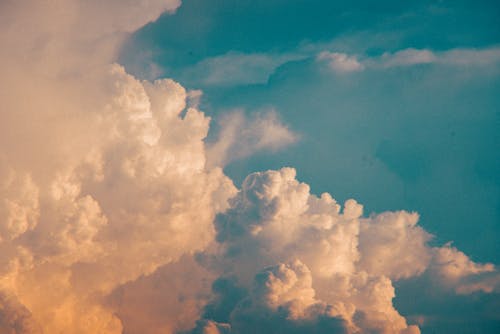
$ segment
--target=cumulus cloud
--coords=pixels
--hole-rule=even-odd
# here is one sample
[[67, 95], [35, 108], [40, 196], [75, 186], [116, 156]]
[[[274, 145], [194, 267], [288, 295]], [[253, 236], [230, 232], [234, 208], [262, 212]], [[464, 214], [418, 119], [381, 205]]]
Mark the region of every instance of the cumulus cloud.
[[315, 292], [312, 286], [312, 278], [309, 269], [298, 260], [293, 262], [266, 268], [255, 276], [254, 285], [249, 296], [241, 301], [231, 315], [231, 322], [233, 333], [251, 333], [267, 331], [278, 333], [302, 333], [306, 332], [335, 333], [347, 333], [347, 325], [344, 320], [337, 316], [336, 310], [330, 305], [315, 300]]
[[208, 165], [217, 166], [224, 166], [230, 162], [244, 158], [261, 151], [275, 151], [293, 143], [297, 141], [299, 136], [282, 123], [276, 112], [272, 111], [255, 114], [251, 117], [246, 117], [242, 111], [237, 111], [224, 115], [219, 122], [220, 129], [218, 133], [217, 139], [208, 145]]
[[33, 2], [2, 2], [1, 43], [0, 61], [4, 75], [0, 83], [2, 93], [0, 131], [0, 292], [10, 298], [2, 301], [1, 332], [26, 332], [29, 326], [39, 328], [44, 333], [121, 333], [125, 326], [105, 298], [122, 285], [154, 272], [159, 268], [205, 247], [213, 240], [215, 231], [212, 224], [215, 214], [226, 207], [228, 198], [236, 189], [219, 168], [206, 168], [206, 158], [203, 140], [208, 132], [209, 118], [193, 106], [187, 106], [190, 99], [185, 89], [172, 80], [142, 82], [131, 76], [120, 65], [110, 65], [125, 33], [133, 31], [167, 10], [175, 10], [179, 1], [117, 2], [71, 1], [43, 3]]
[[[417, 225], [417, 214], [396, 211], [363, 218], [361, 205], [351, 199], [341, 207], [330, 195], [312, 196], [307, 185], [297, 181], [292, 168], [249, 175], [239, 192], [220, 168], [230, 161], [264, 150], [276, 150], [298, 139], [272, 112], [247, 119], [241, 112], [229, 115], [221, 122], [219, 139], [205, 144], [210, 120], [198, 107], [201, 92], [189, 91], [173, 80], [139, 81], [119, 65], [111, 65], [125, 35], [179, 5], [178, 1], [101, 2], [72, 0], [46, 3], [9, 1], [0, 3], [0, 65], [3, 73], [0, 86], [0, 329], [1, 333], [171, 333], [193, 329], [194, 333], [250, 333], [258, 331], [353, 333], [359, 332], [418, 333], [418, 327], [409, 324], [393, 306], [394, 281], [427, 274], [438, 283], [462, 294], [498, 291], [498, 273], [492, 264], [477, 264], [453, 247], [428, 247], [429, 235]], [[356, 58], [328, 55], [341, 71], [360, 69]]]
[[[444, 286], [458, 293], [493, 292], [500, 280], [496, 268], [491, 264], [477, 264], [451, 246], [433, 247], [427, 243], [432, 237], [418, 225], [418, 214], [403, 211], [382, 213], [363, 218], [362, 206], [353, 200], [348, 200], [342, 208], [328, 193], [317, 197], [311, 194], [307, 185], [296, 180], [294, 169], [286, 168], [279, 171], [250, 174], [246, 179], [236, 197], [230, 200], [230, 209], [217, 217], [216, 224], [219, 248], [213, 255], [204, 257], [204, 262], [231, 279], [233, 288], [240, 286], [239, 301], [218, 297], [217, 304], [226, 299], [227, 305], [225, 319], [233, 334], [263, 330], [260, 326], [267, 328], [300, 328], [305, 331], [314, 329], [318, 333], [344, 332], [351, 333], [420, 333], [417, 324], [408, 324], [392, 302], [396, 294], [394, 282], [425, 275], [437, 281], [436, 290]], [[220, 316], [216, 319], [205, 319], [222, 323]], [[335, 327], [321, 327], [330, 324]]]
[[449, 244], [442, 247], [433, 249], [432, 260], [429, 267], [429, 275], [431, 280], [438, 284], [441, 289], [453, 289], [459, 294], [468, 294], [480, 291], [488, 293], [500, 291], [500, 274], [496, 269], [494, 265], [489, 263], [485, 264], [479, 264], [471, 261], [469, 257]]
[[[121, 322], [98, 301], [119, 285], [154, 272], [159, 267], [197, 250], [202, 250], [214, 237], [212, 222], [216, 212], [225, 209], [227, 198], [234, 192], [232, 183], [218, 168], [206, 169], [203, 139], [208, 131], [208, 118], [195, 108], [189, 108], [181, 118], [180, 113], [186, 106], [186, 90], [169, 79], [144, 84], [129, 76], [120, 66], [114, 66], [103, 75], [109, 80], [109, 101], [91, 119], [96, 131], [79, 130], [70, 134], [94, 144], [83, 150], [71, 153], [52, 175], [36, 175], [36, 170], [17, 175], [9, 172], [1, 189], [4, 200], [2, 210], [2, 249], [5, 277], [13, 277], [1, 287], [18, 295], [21, 302], [29, 308], [46, 332], [67, 331], [77, 333], [100, 332], [121, 332]], [[58, 154], [50, 147], [46, 147], [45, 154]], [[15, 164], [11, 157], [7, 156], [6, 161]], [[60, 309], [54, 316], [53, 309]]]

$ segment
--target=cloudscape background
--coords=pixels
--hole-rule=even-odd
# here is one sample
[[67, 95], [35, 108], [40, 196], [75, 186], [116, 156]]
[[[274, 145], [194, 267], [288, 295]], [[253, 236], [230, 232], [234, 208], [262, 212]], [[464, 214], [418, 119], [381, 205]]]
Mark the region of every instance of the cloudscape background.
[[499, 224], [500, 220], [500, 42], [499, 5], [494, 1], [366, 1], [350, 4], [340, 1], [203, 1], [199, 0], [99, 1], [90, 0], [22, 1], [0, 1], [0, 333], [152, 333], [494, 333], [500, 330]]

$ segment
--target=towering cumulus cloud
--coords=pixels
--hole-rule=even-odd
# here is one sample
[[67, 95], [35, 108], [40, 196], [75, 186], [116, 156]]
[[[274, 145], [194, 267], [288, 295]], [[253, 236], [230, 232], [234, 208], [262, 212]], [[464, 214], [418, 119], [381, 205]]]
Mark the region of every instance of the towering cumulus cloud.
[[2, 333], [122, 333], [123, 325], [105, 298], [118, 286], [154, 272], [158, 267], [176, 261], [183, 255], [203, 250], [214, 238], [213, 218], [226, 207], [227, 199], [235, 191], [231, 181], [217, 168], [205, 169], [204, 141], [210, 120], [195, 108], [186, 108], [187, 93], [184, 88], [169, 79], [149, 83], [141, 82], [126, 73], [122, 67], [111, 64], [124, 33], [135, 30], [164, 11], [176, 9], [177, 1], [146, 1], [142, 3], [115, 1], [8, 1], [1, 4], [1, 61], [0, 180], [0, 326]]
[[427, 245], [430, 235], [417, 225], [418, 214], [405, 212], [387, 212], [367, 217], [362, 217], [363, 207], [353, 200], [348, 200], [342, 209], [328, 193], [319, 197], [309, 194], [309, 187], [295, 179], [295, 169], [285, 168], [279, 171], [252, 174], [246, 178], [238, 195], [230, 201], [232, 207], [216, 219], [218, 250], [205, 260], [223, 273], [220, 279], [230, 280], [234, 286], [246, 291], [237, 302], [224, 296], [214, 299], [208, 310], [214, 307], [227, 310], [225, 316], [219, 315], [197, 325], [211, 328], [217, 320], [224, 320], [234, 333], [251, 333], [264, 332], [266, 328], [276, 333], [302, 332], [329, 333], [420, 333], [417, 326], [409, 325], [393, 306], [395, 290], [392, 282], [424, 275], [430, 276], [436, 288], [447, 288], [459, 293], [487, 292], [498, 291], [499, 276], [492, 265], [477, 265], [462, 253], [447, 245], [443, 247], [431, 247]]
[[189, 101], [191, 94], [173, 80], [139, 81], [113, 62], [125, 35], [181, 4], [177, 1], [5, 1], [0, 4], [0, 205], [0, 333], [72, 333], [77, 334], [148, 333], [419, 333], [418, 326], [409, 323], [393, 306], [394, 282], [423, 276], [431, 286], [461, 294], [498, 292], [500, 279], [493, 264], [479, 265], [451, 246], [428, 247], [429, 235], [417, 225], [417, 213], [390, 212], [368, 217], [362, 216], [362, 206], [351, 199], [341, 208], [330, 195], [312, 196], [307, 185], [296, 181], [294, 168], [248, 175], [239, 192], [220, 167], [236, 149], [244, 156], [264, 147], [274, 148], [296, 139], [273, 115], [250, 122], [252, 135], [270, 134], [269, 129], [280, 129], [279, 140], [244, 138], [236, 143], [232, 137], [206, 150], [204, 141], [209, 129], [209, 119]]

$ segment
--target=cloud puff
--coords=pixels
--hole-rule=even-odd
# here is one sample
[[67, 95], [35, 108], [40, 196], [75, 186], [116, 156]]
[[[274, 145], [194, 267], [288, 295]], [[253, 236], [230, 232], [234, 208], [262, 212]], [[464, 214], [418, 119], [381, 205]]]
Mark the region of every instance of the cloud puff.
[[403, 212], [386, 212], [368, 217], [362, 217], [362, 206], [353, 200], [346, 201], [343, 210], [328, 193], [319, 197], [309, 194], [309, 187], [295, 179], [295, 170], [288, 168], [277, 171], [251, 174], [246, 178], [238, 195], [230, 201], [230, 209], [217, 217], [216, 224], [219, 250], [204, 260], [208, 265], [233, 277], [234, 285], [249, 293], [238, 302], [224, 297], [232, 306], [225, 318], [234, 333], [244, 333], [249, 327], [266, 324], [267, 328], [301, 328], [296, 321], [333, 318], [339, 332], [419, 333], [418, 327], [407, 323], [392, 304], [395, 293], [394, 282], [420, 276], [424, 274], [440, 283], [435, 287], [445, 286], [458, 293], [493, 292], [500, 280], [496, 270], [492, 264], [476, 264], [463, 254], [449, 247], [432, 247], [427, 244], [431, 236], [417, 225], [418, 214]]
[[468, 294], [480, 291], [488, 293], [500, 291], [500, 274], [493, 264], [479, 264], [471, 261], [467, 255], [448, 244], [443, 247], [434, 249], [432, 261], [429, 268], [429, 278], [439, 285], [441, 289], [453, 289], [459, 294]]
[[[204, 249], [214, 238], [212, 223], [215, 213], [225, 209], [227, 198], [235, 191], [232, 183], [218, 168], [206, 169], [203, 139], [208, 131], [208, 118], [194, 108], [188, 108], [184, 116], [179, 115], [186, 105], [186, 92], [181, 86], [168, 79], [144, 84], [129, 76], [120, 66], [113, 66], [106, 75], [110, 97], [108, 103], [93, 115], [94, 131], [80, 131], [70, 134], [83, 141], [90, 136], [97, 136], [95, 144], [85, 150], [76, 152], [50, 177], [37, 178], [33, 170], [19, 176], [9, 172], [1, 189], [5, 198], [2, 209], [2, 247], [10, 251], [2, 252], [3, 271], [13, 278], [1, 287], [17, 295], [21, 302], [29, 308], [46, 332], [65, 330], [77, 333], [122, 331], [120, 321], [97, 300], [122, 284], [154, 272], [158, 267], [178, 259], [181, 255]], [[15, 263], [24, 263], [21, 256], [31, 259], [23, 268]], [[45, 147], [46, 154], [58, 154], [49, 147]], [[56, 317], [53, 313], [53, 309], [60, 309]]]
[[312, 286], [312, 278], [309, 269], [297, 260], [291, 263], [278, 265], [266, 268], [256, 275], [253, 287], [249, 296], [241, 301], [231, 315], [231, 324], [234, 333], [247, 333], [267, 331], [272, 331], [278, 333], [302, 333], [307, 332], [330, 333], [347, 333], [347, 325], [344, 320], [338, 317], [334, 307], [315, 300], [315, 292]]
[[213, 166], [224, 166], [230, 162], [244, 158], [261, 151], [275, 151], [291, 144], [297, 141], [299, 136], [282, 123], [276, 112], [272, 111], [256, 114], [249, 118], [241, 111], [237, 111], [224, 115], [219, 122], [220, 129], [218, 133], [217, 139], [209, 144], [207, 149], [208, 159], [208, 165]]
[[364, 65], [358, 61], [355, 56], [350, 56], [344, 53], [333, 52], [325, 51], [321, 51], [317, 56], [318, 61], [326, 62], [328, 64], [329, 68], [336, 72], [341, 73], [353, 72], [360, 71], [364, 69]]

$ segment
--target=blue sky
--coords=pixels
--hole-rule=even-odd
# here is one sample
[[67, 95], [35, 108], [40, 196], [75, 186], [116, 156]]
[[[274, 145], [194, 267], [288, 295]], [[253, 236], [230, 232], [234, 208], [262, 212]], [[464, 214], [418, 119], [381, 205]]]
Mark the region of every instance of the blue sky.
[[[201, 108], [216, 119], [237, 108], [249, 115], [273, 109], [291, 130], [299, 134], [301, 140], [278, 151], [264, 152], [229, 164], [224, 170], [239, 183], [252, 171], [291, 166], [296, 167], [300, 179], [310, 184], [314, 193], [329, 192], [342, 201], [352, 197], [365, 204], [366, 212], [401, 209], [420, 212], [422, 226], [435, 235], [438, 243], [450, 241], [477, 260], [498, 262], [500, 227], [500, 158], [499, 152], [500, 100], [500, 43], [500, 7], [496, 1], [363, 1], [354, 3], [338, 1], [223, 1], [211, 2], [186, 0], [174, 15], [167, 14], [136, 32], [122, 50], [121, 61], [133, 73], [142, 78], [172, 77], [188, 88], [204, 90]], [[333, 70], [317, 56], [324, 51], [349, 55], [361, 63], [364, 69], [343, 73]], [[403, 50], [431, 52], [435, 60], [423, 59], [410, 61], [410, 56]]]

